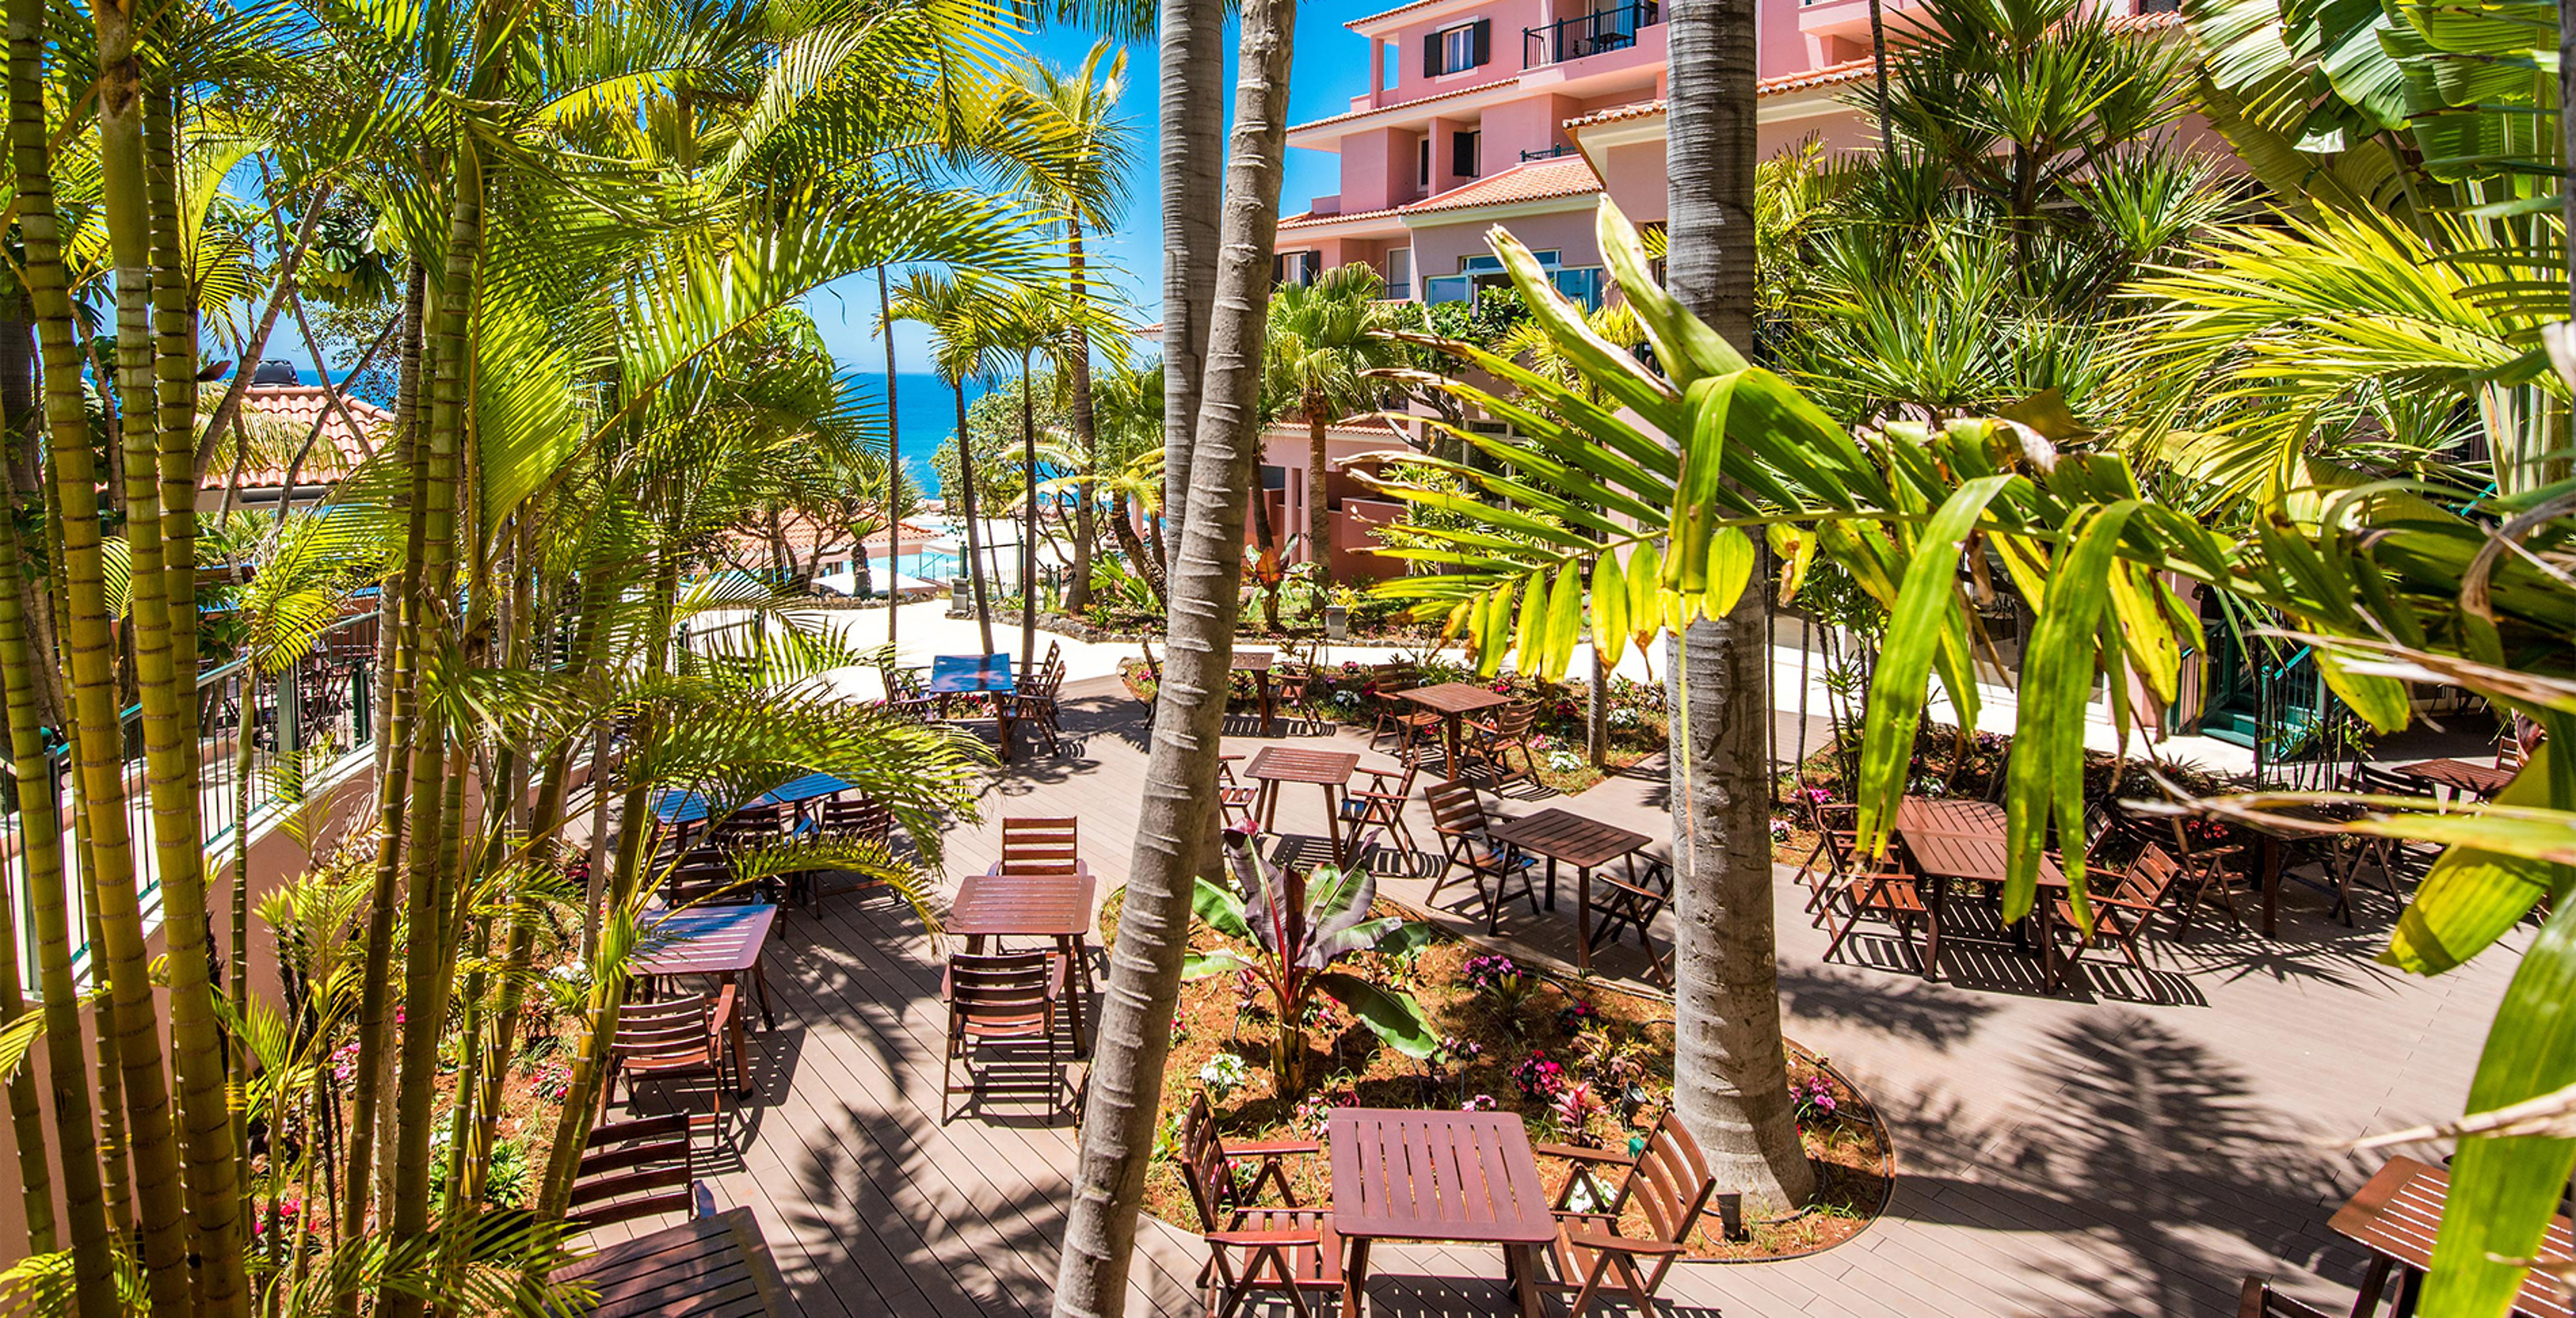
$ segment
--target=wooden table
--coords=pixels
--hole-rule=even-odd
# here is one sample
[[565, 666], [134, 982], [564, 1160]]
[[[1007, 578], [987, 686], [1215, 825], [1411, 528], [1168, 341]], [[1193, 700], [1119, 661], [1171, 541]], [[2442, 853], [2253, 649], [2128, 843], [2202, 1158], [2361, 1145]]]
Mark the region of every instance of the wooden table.
[[1513, 698], [1482, 685], [1459, 682], [1449, 682], [1409, 690], [1395, 694], [1442, 716], [1444, 720], [1448, 772], [1452, 778], [1462, 777], [1461, 758], [1462, 723], [1465, 715], [1474, 711], [1511, 703]]
[[[668, 976], [709, 976], [726, 985], [739, 985], [741, 977], [748, 974], [757, 993], [764, 1024], [774, 1031], [776, 1023], [765, 979], [763, 951], [779, 908], [764, 903], [723, 906], [692, 906], [666, 913], [646, 912], [644, 928], [646, 935], [669, 940], [631, 963], [629, 974], [648, 980]], [[732, 1022], [734, 1056], [739, 1061], [749, 1056], [739, 1011]], [[749, 1067], [739, 1066], [745, 1094], [750, 1092]]]
[[1006, 762], [1010, 757], [1017, 702], [1003, 698], [1017, 693], [1009, 654], [933, 656], [930, 679], [925, 683], [924, 691], [940, 699], [940, 717], [947, 718], [948, 702], [957, 696], [990, 696], [991, 716], [995, 722], [999, 755]]
[[[2401, 1317], [2412, 1313], [2416, 1289], [2429, 1264], [2449, 1186], [2447, 1172], [2403, 1155], [2392, 1159], [2328, 1221], [2331, 1229], [2365, 1246], [2373, 1255], [2352, 1314], [2364, 1318], [2375, 1308], [2393, 1267], [2405, 1269], [2395, 1312]], [[2532, 1318], [2571, 1318], [2576, 1309], [2548, 1280], [2535, 1273], [2526, 1276], [2512, 1312]], [[2540, 1257], [2576, 1257], [2576, 1232], [2567, 1216], [2554, 1216], [2545, 1232]]]
[[574, 1311], [595, 1318], [751, 1318], [792, 1313], [793, 1304], [750, 1208], [737, 1208], [617, 1243], [554, 1270], [553, 1281], [583, 1284], [596, 1294], [596, 1304]]
[[1339, 822], [1342, 793], [1360, 761], [1358, 753], [1270, 745], [1257, 752], [1247, 766], [1246, 776], [1261, 782], [1261, 798], [1255, 807], [1262, 815], [1264, 832], [1274, 832], [1280, 783], [1304, 783], [1321, 786], [1325, 800], [1325, 815], [1336, 865], [1347, 864]]
[[1557, 867], [1560, 861], [1578, 869], [1578, 932], [1575, 961], [1580, 972], [1590, 970], [1591, 922], [1590, 884], [1592, 870], [1615, 860], [1628, 860], [1633, 879], [1633, 855], [1652, 841], [1650, 837], [1563, 809], [1552, 808], [1489, 825], [1487, 836], [1547, 859], [1547, 909], [1554, 910]]
[[2393, 767], [2391, 773], [2438, 787], [2448, 787], [2458, 794], [2489, 801], [2515, 778], [2515, 770], [2450, 758], [2440, 758]]
[[1086, 1055], [1084, 1028], [1086, 1001], [1092, 985], [1083, 948], [1095, 905], [1098, 880], [1079, 861], [1073, 873], [1012, 872], [999, 864], [984, 873], [967, 875], [961, 881], [944, 927], [948, 933], [964, 938], [969, 953], [982, 954], [987, 938], [1025, 937], [1051, 940], [1068, 962], [1073, 1011], [1075, 1054]]
[[[1893, 830], [1916, 868], [1927, 881], [1927, 931], [1924, 965], [1926, 978], [1936, 978], [1943, 901], [1951, 880], [1999, 886], [2006, 881], [2009, 864], [2005, 808], [1992, 803], [1907, 796], [1900, 801]], [[2053, 956], [2050, 930], [2051, 900], [2065, 895], [2069, 885], [2054, 863], [2044, 857], [2040, 860], [2038, 898], [2033, 905], [2035, 943], [2044, 976]]]
[[1244, 651], [1238, 650], [1231, 654], [1230, 671], [1250, 672], [1254, 676], [1262, 722], [1263, 736], [1273, 735], [1274, 730], [1274, 704], [1271, 674], [1277, 652], [1265, 650]]
[[1494, 1112], [1442, 1112], [1341, 1107], [1331, 1110], [1327, 1125], [1335, 1231], [1349, 1242], [1342, 1313], [1350, 1318], [1362, 1315], [1368, 1248], [1377, 1239], [1441, 1241], [1501, 1245], [1524, 1318], [1540, 1316], [1538, 1251], [1556, 1238], [1556, 1226], [1521, 1117]]

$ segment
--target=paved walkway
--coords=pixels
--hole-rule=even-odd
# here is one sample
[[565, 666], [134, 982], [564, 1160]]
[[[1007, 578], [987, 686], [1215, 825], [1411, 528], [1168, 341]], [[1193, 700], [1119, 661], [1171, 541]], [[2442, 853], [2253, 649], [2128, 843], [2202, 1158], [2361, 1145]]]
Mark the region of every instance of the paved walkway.
[[[2359, 932], [2322, 919], [2321, 903], [2292, 897], [2276, 943], [2221, 928], [2157, 950], [2152, 974], [2096, 965], [2079, 993], [2045, 998], [2015, 961], [1961, 949], [1938, 984], [1897, 969], [1892, 948], [1864, 948], [1860, 964], [1827, 964], [1785, 877], [1778, 900], [1783, 995], [1792, 1036], [1825, 1053], [1871, 1095], [1896, 1127], [1901, 1177], [1887, 1215], [1851, 1243], [1806, 1259], [1761, 1265], [1685, 1265], [1667, 1289], [1674, 1313], [1749, 1315], [2224, 1315], [2244, 1274], [2269, 1272], [2306, 1299], [2347, 1307], [2363, 1256], [2325, 1230], [2325, 1218], [2376, 1166], [2336, 1148], [2359, 1134], [2455, 1113], [2513, 957], [2505, 953], [2443, 980], [2413, 980], [2372, 964], [2391, 905], [2365, 897]], [[1071, 1160], [1072, 1126], [1005, 1105], [940, 1124], [938, 952], [900, 905], [881, 897], [845, 897], [817, 919], [787, 915], [771, 967], [782, 1028], [756, 1038], [762, 1094], [737, 1121], [712, 1179], [719, 1203], [753, 1205], [807, 1315], [1032, 1314], [1047, 1310]], [[1002, 814], [1078, 814], [1086, 853], [1108, 886], [1125, 879], [1147, 734], [1140, 710], [1107, 680], [1070, 687], [1065, 755], [1022, 755], [987, 788], [983, 822], [949, 837], [949, 876], [988, 864]], [[1380, 1251], [1372, 1311], [1423, 1316], [1506, 1312], [1497, 1259], [1471, 1250]], [[1147, 1223], [1130, 1313], [1193, 1312], [1196, 1240]], [[1614, 778], [1582, 796], [1576, 808], [1665, 837], [1660, 776]], [[1525, 956], [1570, 953], [1571, 895], [1553, 916], [1518, 911], [1502, 931]], [[1312, 790], [1286, 798], [1282, 832], [1321, 831]], [[1387, 857], [1389, 895], [1417, 899], [1426, 887]], [[1636, 971], [1634, 946], [1600, 963], [1613, 979]], [[1298, 727], [1289, 741], [1356, 735]], [[1260, 738], [1228, 735], [1227, 750], [1255, 750]]]

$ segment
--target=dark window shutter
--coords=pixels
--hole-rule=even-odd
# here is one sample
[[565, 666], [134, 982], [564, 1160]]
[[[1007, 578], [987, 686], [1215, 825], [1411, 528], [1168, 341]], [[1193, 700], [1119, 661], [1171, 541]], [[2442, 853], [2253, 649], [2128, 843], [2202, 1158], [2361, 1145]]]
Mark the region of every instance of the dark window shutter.
[[1439, 33], [1435, 32], [1424, 37], [1423, 77], [1428, 78], [1436, 77], [1444, 71], [1441, 67], [1441, 38]]
[[1489, 19], [1479, 19], [1474, 23], [1473, 34], [1473, 66], [1481, 67], [1490, 62], [1491, 56], [1491, 24]]
[[1452, 135], [1452, 174], [1459, 177], [1474, 177], [1478, 175], [1476, 156], [1479, 134], [1474, 132], [1459, 132]]
[[1430, 183], [1432, 145], [1430, 138], [1426, 136], [1419, 141], [1418, 164], [1419, 186], [1428, 187]]

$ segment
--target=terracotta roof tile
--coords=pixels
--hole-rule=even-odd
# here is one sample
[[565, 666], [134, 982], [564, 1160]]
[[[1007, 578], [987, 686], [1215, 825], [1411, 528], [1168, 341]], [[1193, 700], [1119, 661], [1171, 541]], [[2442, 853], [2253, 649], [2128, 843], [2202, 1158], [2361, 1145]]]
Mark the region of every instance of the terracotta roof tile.
[[1401, 209], [1408, 215], [1430, 212], [1544, 200], [1599, 192], [1602, 186], [1588, 161], [1578, 155], [1523, 164]]
[[[326, 392], [321, 385], [251, 385], [243, 391], [241, 418], [254, 432], [253, 466], [244, 471], [240, 485], [247, 489], [280, 487], [287, 477], [286, 465], [262, 465], [262, 448], [284, 447], [289, 458], [313, 432], [318, 419], [322, 430], [297, 470], [298, 483], [324, 483], [346, 475], [368, 457], [374, 445], [391, 440], [396, 417], [388, 410], [355, 396], [343, 396], [348, 413], [363, 433], [355, 436], [328, 403]], [[232, 475], [227, 453], [212, 463], [205, 479], [205, 488], [222, 489]]]
[[1367, 211], [1327, 214], [1317, 214], [1310, 211], [1281, 219], [1277, 225], [1281, 229], [1318, 226], [1347, 221], [1372, 219], [1398, 215], [1404, 207], [1389, 207]]
[[1443, 0], [1412, 0], [1411, 3], [1402, 4], [1389, 9], [1357, 18], [1346, 23], [1344, 28], [1354, 30], [1362, 26], [1385, 18], [1410, 12], [1443, 2]]
[[1454, 89], [1387, 105], [1358, 109], [1289, 127], [1288, 132], [1294, 134], [1375, 114], [1404, 109], [1481, 92], [1512, 87], [1519, 83], [1519, 75], [1507, 78]]
[[[1766, 97], [1858, 80], [1868, 74], [1873, 61], [1865, 57], [1799, 73], [1762, 80], [1757, 86], [1757, 94]], [[1665, 113], [1667, 102], [1662, 97], [1603, 109], [1565, 120], [1562, 126], [1569, 130], [1657, 116]]]

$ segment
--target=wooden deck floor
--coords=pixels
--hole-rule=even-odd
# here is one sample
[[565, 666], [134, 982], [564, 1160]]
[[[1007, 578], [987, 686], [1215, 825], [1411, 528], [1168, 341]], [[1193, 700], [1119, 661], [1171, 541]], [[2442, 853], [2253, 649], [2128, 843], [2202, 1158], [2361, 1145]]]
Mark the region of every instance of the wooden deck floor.
[[[2393, 905], [2367, 897], [2358, 933], [2323, 919], [2321, 902], [2293, 896], [2274, 943], [2221, 927], [2162, 950], [2150, 975], [2095, 967], [2082, 992], [2047, 998], [2014, 959], [1962, 947], [1930, 984], [1881, 946], [1827, 965], [1785, 879], [1778, 898], [1783, 992], [1792, 1036], [1824, 1053], [1872, 1095], [1896, 1127], [1902, 1176], [1886, 1217], [1847, 1245], [1806, 1259], [1751, 1266], [1686, 1265], [1667, 1287], [1668, 1309], [1688, 1315], [2223, 1315], [2243, 1275], [2269, 1272], [2300, 1296], [2344, 1308], [2363, 1258], [2323, 1223], [2375, 1165], [2335, 1147], [2363, 1133], [2455, 1113], [2512, 960], [2503, 955], [2439, 981], [2412, 980], [2372, 963]], [[1039, 1314], [1049, 1306], [1074, 1130], [1033, 1106], [999, 1103], [941, 1125], [937, 951], [898, 902], [876, 896], [841, 898], [822, 919], [786, 914], [770, 965], [780, 1028], [757, 1036], [759, 1095], [734, 1117], [712, 1179], [719, 1205], [751, 1205], [804, 1312], [814, 1318]], [[1144, 720], [1112, 682], [1069, 691], [1067, 752], [1022, 757], [990, 782], [982, 823], [950, 835], [947, 874], [986, 866], [1003, 813], [1075, 814], [1105, 890], [1124, 880], [1144, 762]], [[1380, 1250], [1369, 1307], [1378, 1314], [1436, 1316], [1507, 1312], [1498, 1259], [1467, 1249]], [[1148, 1221], [1134, 1272], [1132, 1314], [1193, 1312], [1196, 1240]], [[1574, 807], [1667, 838], [1660, 774], [1612, 778]], [[1571, 892], [1555, 914], [1506, 918], [1509, 951], [1542, 959], [1571, 957]], [[1283, 802], [1281, 831], [1320, 833], [1319, 792], [1302, 788]], [[1427, 886], [1381, 855], [1387, 895], [1417, 902]], [[1605, 976], [1634, 976], [1634, 945], [1599, 962]], [[1228, 750], [1257, 748], [1248, 718]], [[1290, 728], [1284, 739], [1310, 743], [1330, 732]]]

